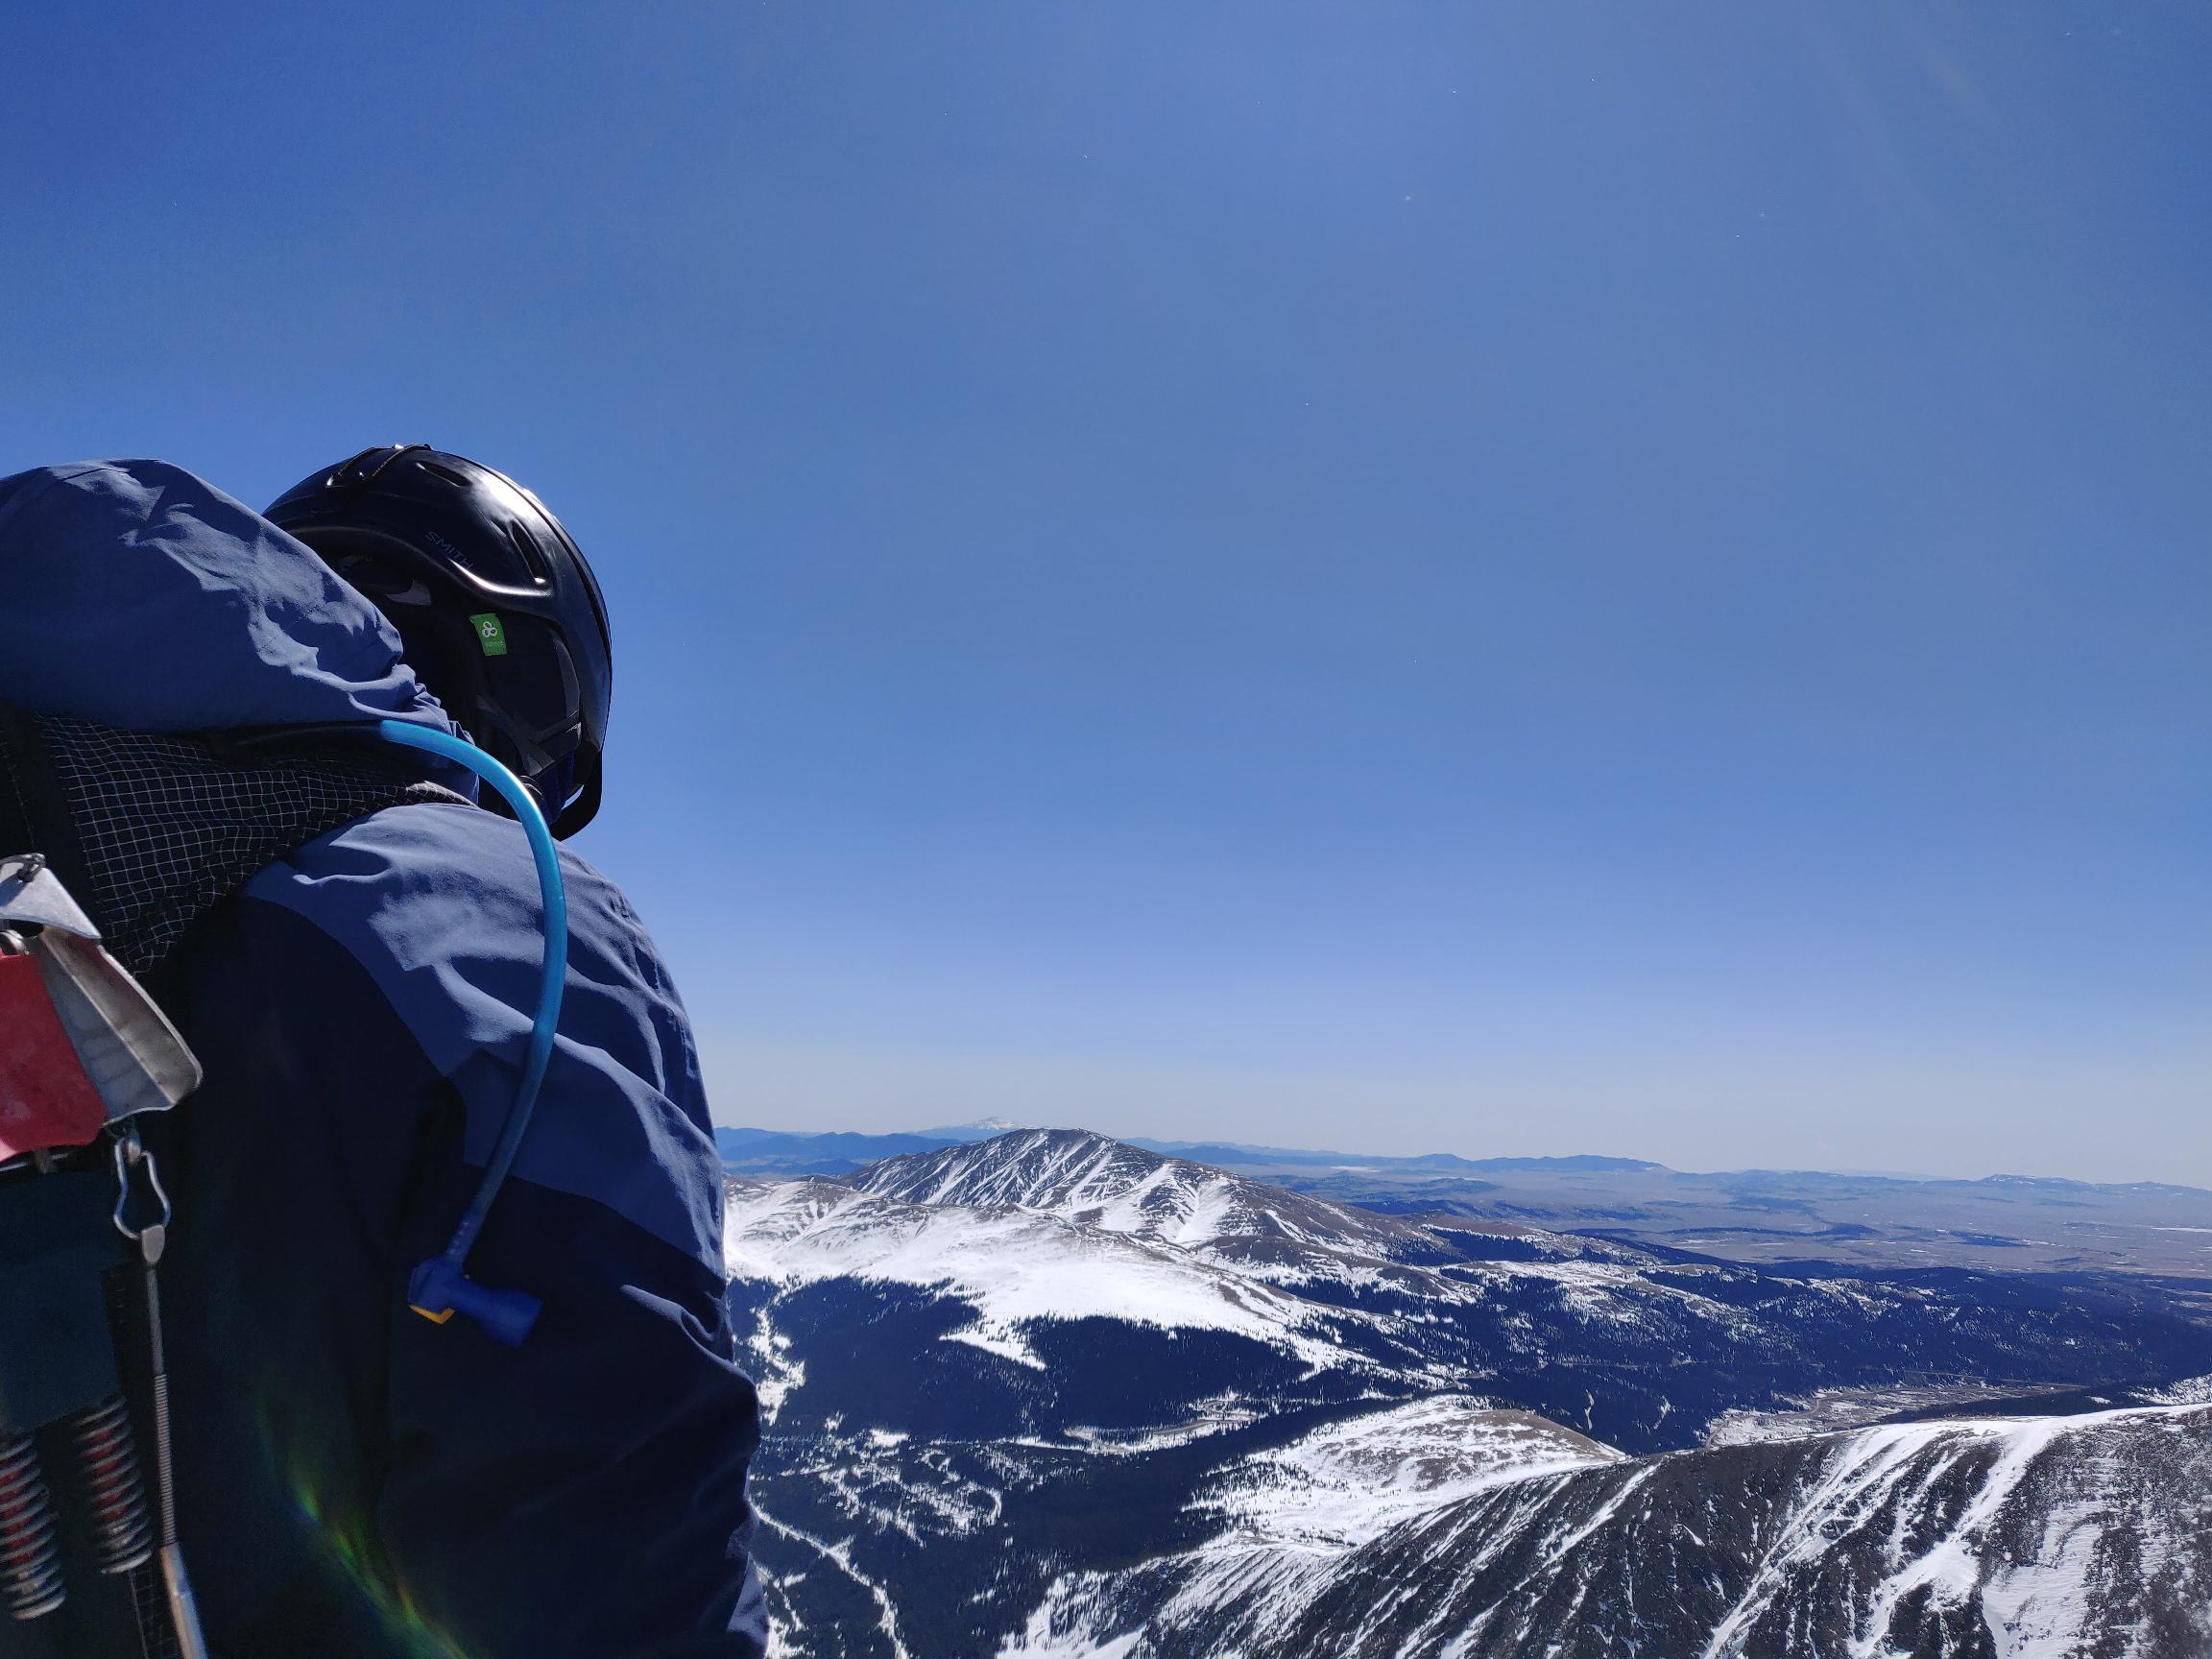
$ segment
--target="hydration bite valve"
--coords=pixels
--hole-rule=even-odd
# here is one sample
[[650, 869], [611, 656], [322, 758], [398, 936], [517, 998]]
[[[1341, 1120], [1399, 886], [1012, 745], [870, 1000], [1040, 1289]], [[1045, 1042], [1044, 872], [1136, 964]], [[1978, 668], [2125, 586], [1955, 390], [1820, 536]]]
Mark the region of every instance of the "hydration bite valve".
[[444, 1324], [458, 1310], [475, 1320], [493, 1339], [508, 1347], [519, 1347], [530, 1333], [541, 1310], [541, 1300], [524, 1291], [480, 1286], [468, 1279], [452, 1257], [441, 1256], [422, 1261], [411, 1273], [408, 1300], [413, 1310], [435, 1323]]

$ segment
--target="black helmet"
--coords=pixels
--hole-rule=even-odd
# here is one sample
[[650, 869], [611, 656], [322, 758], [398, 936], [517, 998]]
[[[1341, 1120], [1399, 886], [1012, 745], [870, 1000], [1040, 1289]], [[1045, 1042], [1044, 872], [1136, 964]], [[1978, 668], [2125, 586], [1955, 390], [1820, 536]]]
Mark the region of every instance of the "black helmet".
[[305, 543], [382, 611], [402, 637], [406, 660], [481, 745], [537, 789], [557, 835], [570, 835], [591, 821], [600, 801], [601, 760], [611, 698], [611, 637], [602, 594], [577, 545], [533, 493], [487, 466], [421, 445], [373, 447], [306, 478], [267, 508], [264, 517]]

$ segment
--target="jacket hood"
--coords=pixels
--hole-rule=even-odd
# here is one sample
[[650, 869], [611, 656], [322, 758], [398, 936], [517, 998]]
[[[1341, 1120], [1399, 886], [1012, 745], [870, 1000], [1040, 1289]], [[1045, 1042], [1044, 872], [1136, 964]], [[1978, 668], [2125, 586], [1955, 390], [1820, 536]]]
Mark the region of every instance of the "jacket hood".
[[149, 459], [48, 466], [0, 480], [0, 697], [28, 712], [88, 719], [136, 732], [169, 732], [399, 719], [452, 732], [459, 730], [401, 659], [398, 636], [377, 610], [305, 546], [238, 501], [180, 468]]

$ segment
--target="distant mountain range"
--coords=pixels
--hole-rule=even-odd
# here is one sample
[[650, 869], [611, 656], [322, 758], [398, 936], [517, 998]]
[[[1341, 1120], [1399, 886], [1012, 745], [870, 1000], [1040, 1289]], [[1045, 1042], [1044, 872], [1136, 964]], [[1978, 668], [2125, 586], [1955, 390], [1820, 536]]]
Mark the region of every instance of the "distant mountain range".
[[[1033, 1127], [998, 1118], [970, 1124], [885, 1134], [787, 1131], [719, 1126], [715, 1138], [726, 1161], [734, 1166], [772, 1166], [797, 1173], [840, 1174], [851, 1170], [829, 1166], [849, 1162], [854, 1167], [891, 1157], [974, 1143], [1014, 1130]], [[1455, 1172], [1489, 1169], [1547, 1169], [1599, 1171], [1664, 1170], [1664, 1166], [1647, 1161], [1589, 1156], [1473, 1160], [1446, 1153], [1393, 1158], [1220, 1142], [1175, 1142], [1131, 1138], [1124, 1143], [1225, 1167], [1400, 1168], [1422, 1172]]]
[[[1387, 1655], [1939, 1655], [2119, 1654], [2166, 1659], [2212, 1653], [2212, 1538], [2201, 1527], [2211, 1445], [2211, 1283], [2166, 1275], [1748, 1265], [1671, 1247], [1452, 1213], [1389, 1214], [1079, 1131], [1019, 1131], [911, 1151], [830, 1177], [730, 1179], [730, 1297], [769, 1417], [757, 1479], [762, 1556], [787, 1652], [805, 1659]], [[1648, 1178], [1659, 1166], [1602, 1160], [1565, 1178]]]
[[[1724, 1259], [1778, 1266], [1799, 1260], [1884, 1268], [1919, 1265], [2050, 1271], [2123, 1271], [2212, 1277], [2212, 1190], [2152, 1183], [2106, 1184], [1999, 1174], [1973, 1181], [1793, 1171], [1682, 1172], [1648, 1161], [1593, 1156], [1473, 1159], [1445, 1154], [1400, 1158], [1222, 1143], [1132, 1141], [1126, 1143], [1378, 1213], [1524, 1223], [1550, 1230], [1598, 1234]], [[718, 1129], [717, 1140], [728, 1171], [750, 1176], [847, 1176], [889, 1158], [935, 1152], [981, 1142], [1014, 1127], [995, 1122], [894, 1135], [802, 1134], [756, 1129]]]

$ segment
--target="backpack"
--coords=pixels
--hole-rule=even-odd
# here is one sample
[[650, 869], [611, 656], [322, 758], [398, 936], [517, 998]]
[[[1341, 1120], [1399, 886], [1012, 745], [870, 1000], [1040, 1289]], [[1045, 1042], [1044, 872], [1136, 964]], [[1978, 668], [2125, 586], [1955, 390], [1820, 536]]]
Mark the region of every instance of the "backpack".
[[[261, 868], [321, 835], [391, 805], [459, 798], [418, 780], [407, 759], [356, 746], [252, 752], [225, 734], [141, 734], [0, 706], [0, 1659], [203, 1659], [201, 1640], [166, 1492], [167, 1422], [156, 1271], [169, 1220], [167, 1198], [132, 1124], [137, 1113], [175, 1106], [198, 1084], [198, 1067], [158, 1005], [181, 989], [170, 980], [171, 961], [194, 926]], [[151, 1481], [142, 1471], [141, 1447], [153, 1449]]]

